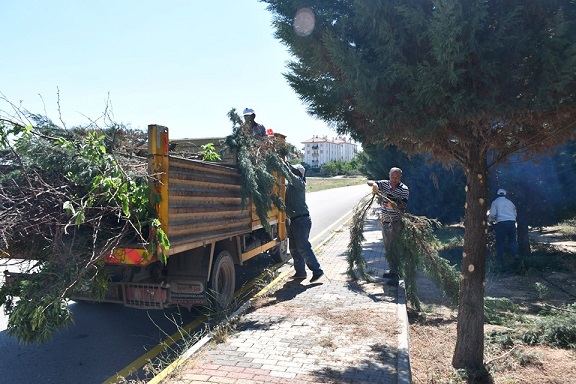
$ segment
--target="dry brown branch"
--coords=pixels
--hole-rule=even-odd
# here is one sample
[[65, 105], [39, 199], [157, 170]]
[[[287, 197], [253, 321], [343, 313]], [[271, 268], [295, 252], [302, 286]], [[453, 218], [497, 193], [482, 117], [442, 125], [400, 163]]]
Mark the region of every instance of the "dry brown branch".
[[513, 346], [510, 350], [505, 353], [501, 355], [491, 359], [485, 362], [486, 365], [488, 365], [494, 361], [502, 359], [509, 355], [515, 350], [516, 346]]

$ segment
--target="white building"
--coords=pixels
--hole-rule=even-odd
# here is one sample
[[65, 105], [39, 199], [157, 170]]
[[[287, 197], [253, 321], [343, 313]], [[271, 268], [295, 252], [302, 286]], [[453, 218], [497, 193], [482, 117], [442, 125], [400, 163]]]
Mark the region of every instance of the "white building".
[[321, 137], [315, 136], [313, 138], [303, 141], [304, 147], [304, 162], [308, 164], [313, 168], [319, 168], [324, 164], [331, 161], [351, 161], [357, 154], [357, 145], [348, 139], [340, 137], [331, 139], [329, 139], [325, 136]]

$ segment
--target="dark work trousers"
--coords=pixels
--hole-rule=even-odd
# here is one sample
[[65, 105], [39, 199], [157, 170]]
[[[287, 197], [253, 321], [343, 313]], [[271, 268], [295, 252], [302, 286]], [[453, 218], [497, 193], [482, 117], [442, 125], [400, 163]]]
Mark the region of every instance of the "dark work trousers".
[[518, 256], [518, 250], [517, 239], [516, 222], [512, 220], [507, 221], [502, 221], [497, 223], [495, 231], [496, 235], [496, 261], [502, 263], [504, 251], [506, 240], [508, 243], [510, 250], [516, 259]]
[[316, 256], [309, 241], [309, 236], [311, 228], [311, 220], [309, 216], [301, 216], [290, 220], [288, 228], [289, 249], [294, 262], [295, 275], [300, 276], [306, 276], [306, 265], [312, 271], [315, 276], [323, 273]]

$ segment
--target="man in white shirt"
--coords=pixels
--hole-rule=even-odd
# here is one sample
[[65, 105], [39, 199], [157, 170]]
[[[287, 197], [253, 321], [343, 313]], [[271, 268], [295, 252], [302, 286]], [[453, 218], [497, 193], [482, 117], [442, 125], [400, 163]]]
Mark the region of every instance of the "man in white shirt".
[[505, 244], [506, 240], [508, 240], [510, 249], [516, 259], [518, 259], [518, 251], [516, 225], [516, 218], [517, 214], [515, 205], [510, 200], [506, 198], [507, 191], [503, 189], [498, 189], [497, 193], [498, 197], [492, 202], [487, 222], [495, 224], [496, 228], [496, 261], [502, 264]]

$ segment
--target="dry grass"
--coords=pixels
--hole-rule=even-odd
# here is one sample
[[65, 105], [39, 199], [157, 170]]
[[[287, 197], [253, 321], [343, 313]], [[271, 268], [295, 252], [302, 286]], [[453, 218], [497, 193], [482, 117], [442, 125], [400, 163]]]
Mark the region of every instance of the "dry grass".
[[[449, 307], [449, 303], [436, 288], [423, 276], [419, 276], [418, 289], [425, 311], [417, 315], [412, 313], [410, 317], [410, 349], [413, 384], [466, 383], [451, 364], [456, 338], [456, 318], [457, 312]], [[496, 338], [485, 337], [485, 364], [491, 375], [491, 382], [496, 384], [563, 383], [576, 382], [576, 351], [556, 348], [540, 345], [529, 346], [517, 340], [505, 342]], [[545, 275], [546, 280], [542, 280], [543, 272], [538, 275], [503, 274], [487, 276], [486, 296], [507, 297], [525, 312], [542, 303], [542, 293], [537, 290], [538, 282], [545, 283], [553, 289], [554, 286], [573, 287], [576, 282], [576, 272], [574, 268], [561, 272], [550, 272]], [[549, 293], [547, 302], [556, 304], [574, 302], [574, 297], [565, 291], [555, 290]], [[484, 329], [487, 335], [493, 330], [504, 330], [506, 328], [487, 324]], [[558, 239], [548, 238], [547, 242], [561, 241], [565, 243], [565, 238]], [[548, 229], [548, 233], [557, 233], [558, 229]]]
[[[488, 368], [492, 375], [493, 383], [498, 384], [569, 383], [572, 378], [576, 377], [576, 355], [574, 351], [559, 349], [543, 346], [537, 346], [517, 345], [513, 347], [504, 348], [501, 344], [486, 342], [485, 359]], [[433, 315], [424, 321], [413, 322], [410, 327], [410, 347], [413, 384], [466, 383], [451, 366], [452, 354], [454, 350], [456, 337], [456, 322], [453, 316]]]

